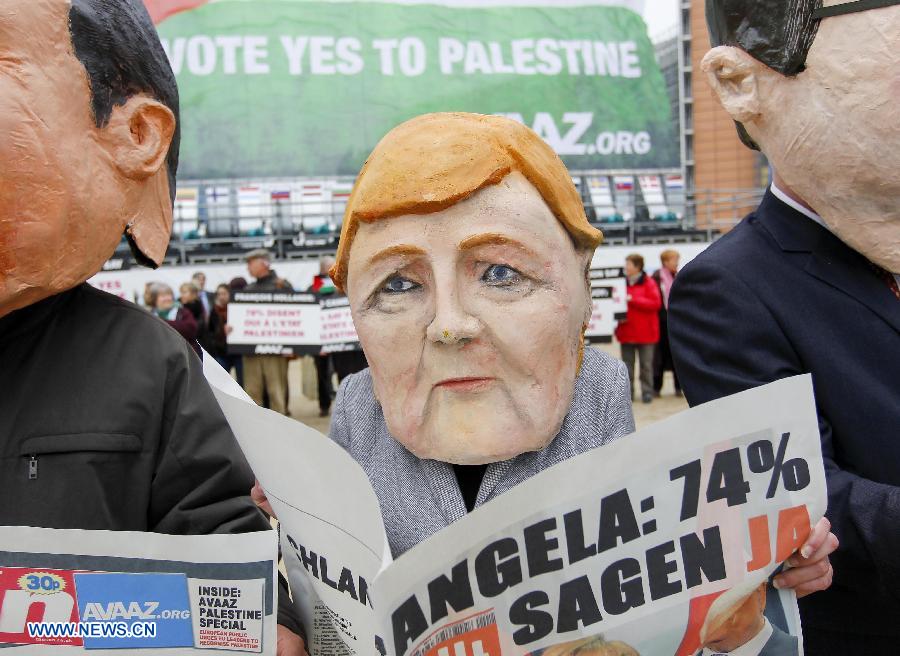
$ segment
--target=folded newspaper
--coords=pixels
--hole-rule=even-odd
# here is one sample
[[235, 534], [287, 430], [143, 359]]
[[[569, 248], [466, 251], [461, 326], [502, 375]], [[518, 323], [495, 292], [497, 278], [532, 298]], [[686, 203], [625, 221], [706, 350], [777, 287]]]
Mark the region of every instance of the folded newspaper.
[[194, 653], [239, 654], [254, 653], [275, 656], [277, 611], [277, 544], [274, 530], [242, 534], [188, 536], [118, 531], [69, 530], [25, 527], [0, 527], [0, 654], [63, 655], [113, 649], [116, 654], [166, 656], [181, 656]]
[[294, 598], [309, 633], [309, 656], [375, 655], [410, 656], [684, 656], [721, 654], [803, 654], [795, 594], [776, 590], [769, 583], [788, 557], [801, 546], [826, 507], [826, 487], [810, 376], [790, 378], [690, 409], [619, 440], [559, 464], [530, 479], [423, 542], [392, 563], [377, 499], [363, 470], [339, 446], [303, 424], [255, 406], [225, 372], [207, 356], [204, 367], [219, 402], [281, 523], [281, 547]]

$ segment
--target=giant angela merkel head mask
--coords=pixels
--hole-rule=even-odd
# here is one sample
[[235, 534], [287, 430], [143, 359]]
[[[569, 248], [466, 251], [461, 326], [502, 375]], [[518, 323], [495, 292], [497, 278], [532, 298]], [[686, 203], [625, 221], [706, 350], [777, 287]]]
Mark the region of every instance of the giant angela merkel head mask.
[[704, 57], [703, 67], [720, 102], [739, 125], [744, 143], [763, 151], [785, 183], [822, 216], [828, 227], [846, 244], [889, 271], [900, 272], [900, 153], [900, 124], [900, 0], [707, 0], [706, 9], [713, 49]]
[[561, 160], [533, 131], [509, 119], [474, 114], [446, 113], [421, 116], [396, 127], [378, 144], [361, 171], [349, 201], [333, 275], [336, 285], [346, 290], [360, 340], [369, 361], [375, 392], [391, 434], [417, 457], [459, 464], [479, 464], [503, 460], [545, 447], [558, 432], [571, 403], [582, 354], [582, 333], [592, 311], [586, 271], [602, 235], [587, 222], [579, 196]]
[[172, 223], [172, 202], [178, 151], [176, 83], [154, 27], [141, 0], [0, 0], [0, 255], [0, 316], [80, 284], [99, 270], [125, 233], [141, 263], [159, 265], [166, 251]]

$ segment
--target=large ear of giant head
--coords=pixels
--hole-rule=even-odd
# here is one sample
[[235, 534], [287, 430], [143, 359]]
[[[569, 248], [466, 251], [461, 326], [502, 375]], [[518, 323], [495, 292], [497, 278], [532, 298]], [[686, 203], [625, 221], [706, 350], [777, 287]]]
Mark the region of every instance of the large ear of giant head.
[[162, 262], [170, 236], [178, 154], [178, 98], [175, 80], [155, 30], [140, 0], [43, 0], [36, 2], [0, 0], [0, 164], [4, 172], [0, 182], [0, 316], [78, 285], [98, 272], [126, 234], [140, 261], [154, 266]]
[[804, 70], [807, 55], [815, 37], [818, 23], [813, 13], [822, 0], [706, 0], [706, 15], [712, 49], [703, 59], [701, 65], [714, 92], [722, 105], [735, 121], [742, 141], [749, 147], [756, 149], [761, 148], [751, 135], [763, 109], [760, 94], [766, 94], [765, 83], [773, 81], [776, 74], [787, 77], [793, 76]]
[[129, 98], [124, 105], [114, 107], [108, 124], [100, 131], [100, 140], [106, 148], [111, 162], [122, 179], [124, 191], [123, 208], [128, 219], [124, 230], [141, 262], [153, 266], [161, 264], [168, 245], [173, 223], [173, 212], [169, 177], [166, 162], [176, 126], [175, 116], [167, 106], [152, 98], [141, 95]]
[[417, 457], [461, 464], [480, 464], [504, 460], [546, 447], [558, 433], [571, 404], [583, 353], [583, 332], [592, 308], [586, 270], [602, 235], [588, 221], [569, 172], [552, 149], [527, 127], [503, 117], [447, 113], [421, 116], [398, 126], [384, 137], [367, 160], [349, 199], [332, 278], [347, 293], [359, 337], [369, 363], [374, 392], [391, 435]]

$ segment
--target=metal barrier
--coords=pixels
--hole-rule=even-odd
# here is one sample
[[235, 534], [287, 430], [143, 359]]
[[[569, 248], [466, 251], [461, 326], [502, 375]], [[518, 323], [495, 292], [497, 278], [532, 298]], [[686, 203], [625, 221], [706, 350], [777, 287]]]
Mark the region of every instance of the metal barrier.
[[[265, 246], [279, 259], [304, 259], [335, 251], [352, 182], [352, 178], [323, 178], [302, 180], [222, 181], [194, 181], [181, 184], [176, 195], [173, 230], [167, 261], [171, 263], [220, 263], [240, 261], [248, 250]], [[678, 175], [620, 175], [584, 174], [573, 177], [591, 223], [602, 230], [607, 244], [654, 244], [711, 241], [735, 225], [757, 206], [765, 190], [760, 188], [746, 189], [684, 190]], [[123, 240], [116, 257], [127, 258], [128, 248]]]

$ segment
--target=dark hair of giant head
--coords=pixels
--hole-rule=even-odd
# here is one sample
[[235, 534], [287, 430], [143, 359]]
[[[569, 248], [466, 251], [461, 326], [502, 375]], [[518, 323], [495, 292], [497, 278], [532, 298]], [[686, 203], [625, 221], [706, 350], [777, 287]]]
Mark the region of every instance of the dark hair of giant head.
[[[822, 0], [706, 0], [706, 17], [712, 46], [728, 45], [740, 48], [765, 65], [786, 76], [793, 76], [803, 71], [808, 54], [816, 34], [819, 21], [812, 15], [822, 4]], [[753, 149], [760, 150], [741, 124], [737, 123], [738, 132], [744, 144]]]
[[175, 78], [156, 31], [142, 0], [71, 0], [69, 27], [75, 55], [86, 70], [90, 85], [94, 118], [97, 127], [103, 127], [108, 123], [114, 106], [125, 104], [130, 97], [140, 94], [147, 94], [168, 107], [175, 114], [176, 126], [166, 159], [170, 196], [174, 202], [180, 138], [178, 89]]

